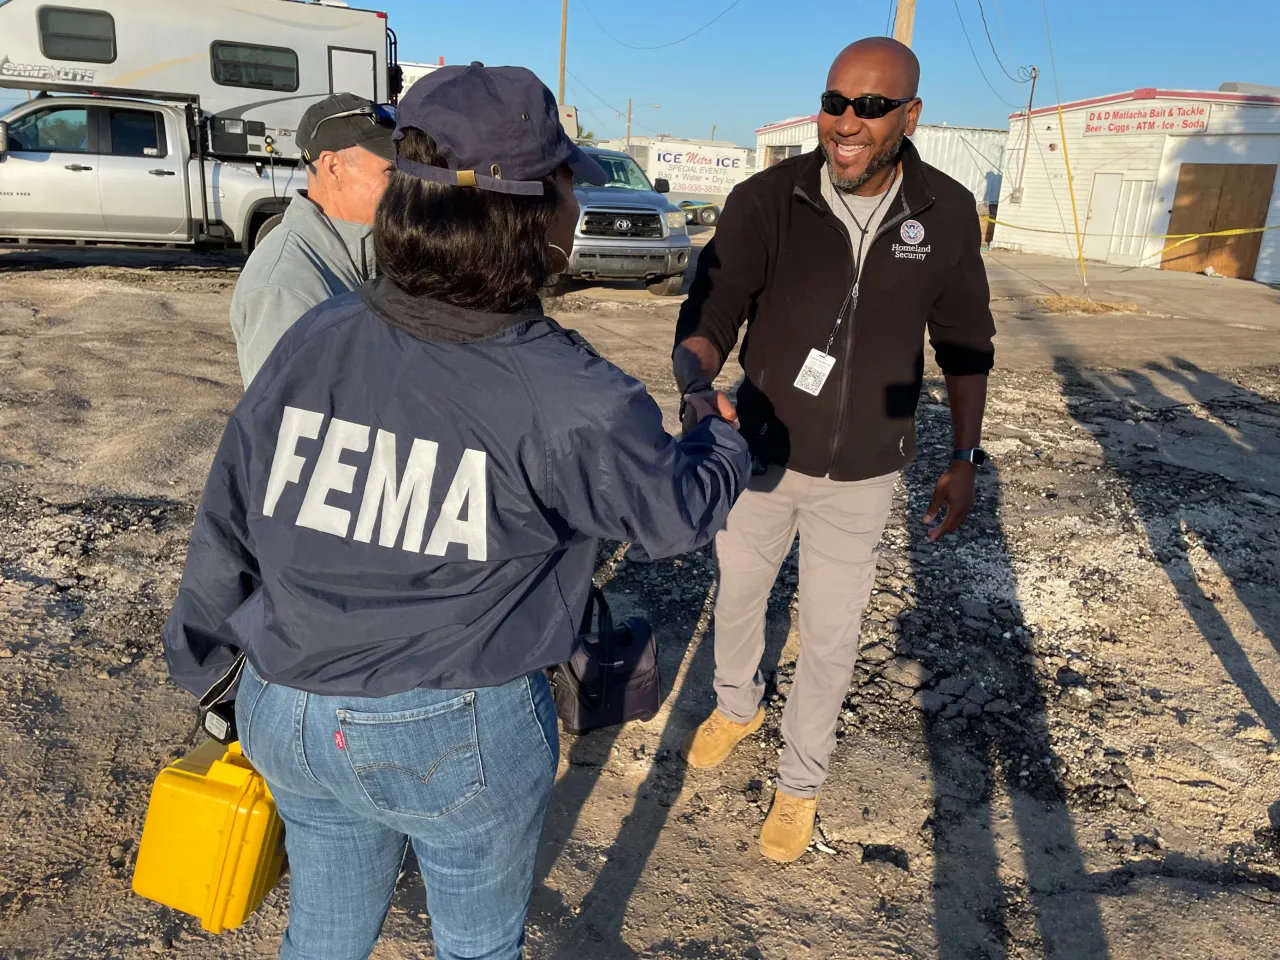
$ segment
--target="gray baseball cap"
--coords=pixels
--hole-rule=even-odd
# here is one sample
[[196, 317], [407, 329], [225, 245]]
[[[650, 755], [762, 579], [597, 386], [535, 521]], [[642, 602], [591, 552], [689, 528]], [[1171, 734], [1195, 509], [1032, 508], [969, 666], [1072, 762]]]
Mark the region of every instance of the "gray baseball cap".
[[388, 161], [395, 161], [395, 148], [392, 139], [396, 115], [394, 108], [378, 104], [350, 93], [337, 93], [313, 104], [304, 112], [297, 130], [296, 141], [305, 162], [312, 163], [322, 152], [343, 150], [353, 146], [358, 146]]

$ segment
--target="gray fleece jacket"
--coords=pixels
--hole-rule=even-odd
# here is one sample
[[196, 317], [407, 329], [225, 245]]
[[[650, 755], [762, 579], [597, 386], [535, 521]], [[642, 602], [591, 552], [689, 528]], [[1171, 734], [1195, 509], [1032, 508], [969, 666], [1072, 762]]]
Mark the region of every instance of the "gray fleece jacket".
[[233, 294], [230, 317], [243, 383], [247, 388], [284, 333], [307, 311], [335, 296], [355, 289], [374, 274], [372, 241], [368, 225], [328, 218], [303, 190], [288, 207], [281, 222], [252, 253], [245, 264]]

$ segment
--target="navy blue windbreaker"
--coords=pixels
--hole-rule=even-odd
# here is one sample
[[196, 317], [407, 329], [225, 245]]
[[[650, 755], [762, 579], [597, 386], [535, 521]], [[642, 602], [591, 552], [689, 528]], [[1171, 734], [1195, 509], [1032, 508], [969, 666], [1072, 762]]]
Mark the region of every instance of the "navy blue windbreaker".
[[384, 696], [421, 686], [451, 688], [496, 685], [569, 658], [592, 574], [598, 537], [638, 542], [654, 557], [676, 555], [704, 544], [720, 529], [750, 474], [746, 444], [726, 422], [710, 417], [682, 442], [664, 432], [659, 409], [643, 387], [537, 311], [520, 316], [483, 314], [407, 297], [384, 278], [311, 310], [285, 335], [235, 410], [225, 430], [198, 510], [179, 595], [164, 630], [165, 655], [175, 681], [202, 695], [243, 649], [264, 679], [323, 695]]

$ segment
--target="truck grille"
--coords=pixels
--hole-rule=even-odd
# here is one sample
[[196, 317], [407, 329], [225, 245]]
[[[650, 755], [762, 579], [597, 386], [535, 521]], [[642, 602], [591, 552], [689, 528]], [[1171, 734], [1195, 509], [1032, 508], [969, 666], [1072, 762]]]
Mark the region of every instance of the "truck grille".
[[588, 211], [584, 217], [581, 233], [586, 236], [634, 238], [663, 238], [663, 226], [662, 217], [656, 213], [632, 211]]

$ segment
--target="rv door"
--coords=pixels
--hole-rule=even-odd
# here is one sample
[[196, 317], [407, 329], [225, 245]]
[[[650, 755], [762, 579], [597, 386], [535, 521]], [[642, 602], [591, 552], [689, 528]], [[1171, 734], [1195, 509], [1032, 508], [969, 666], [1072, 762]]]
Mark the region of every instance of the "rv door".
[[330, 93], [352, 93], [373, 101], [377, 101], [377, 58], [374, 51], [359, 50], [346, 48], [329, 47], [329, 63]]
[[0, 235], [15, 237], [100, 238], [104, 230], [99, 195], [99, 165], [97, 130], [91, 122], [91, 108], [84, 105], [50, 103], [9, 119], [8, 149], [0, 165]]

